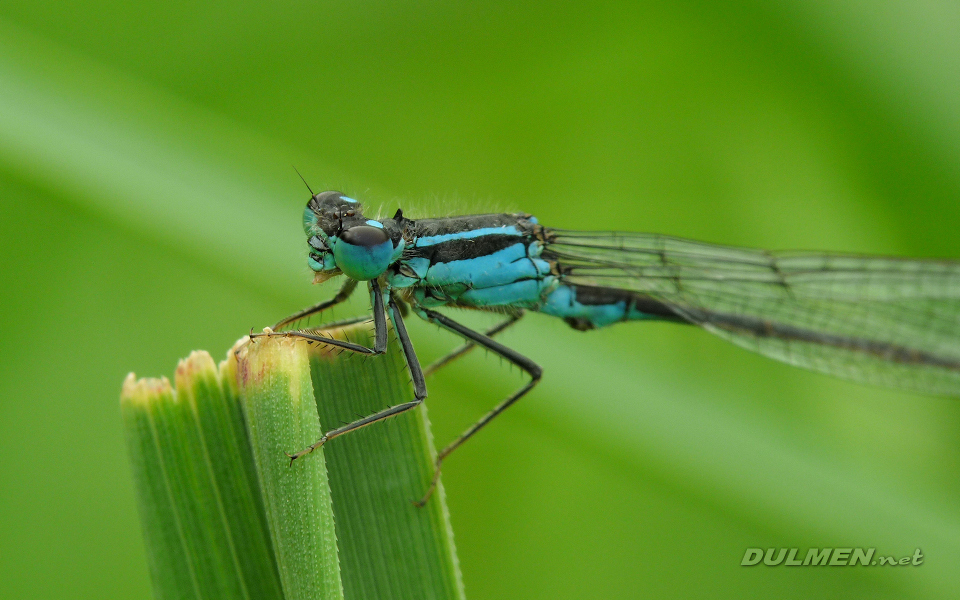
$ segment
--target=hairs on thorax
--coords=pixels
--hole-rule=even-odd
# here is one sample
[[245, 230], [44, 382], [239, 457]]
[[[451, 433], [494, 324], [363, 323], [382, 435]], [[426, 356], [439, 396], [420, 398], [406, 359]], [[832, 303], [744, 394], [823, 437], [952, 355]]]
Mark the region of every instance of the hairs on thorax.
[[483, 199], [476, 194], [471, 198], [466, 198], [454, 192], [442, 194], [437, 193], [430, 195], [415, 197], [405, 197], [395, 196], [391, 198], [376, 199], [353, 196], [364, 205], [364, 214], [374, 219], [391, 218], [398, 208], [403, 210], [404, 217], [414, 220], [418, 219], [507, 212], [516, 212], [505, 200], [491, 198]]

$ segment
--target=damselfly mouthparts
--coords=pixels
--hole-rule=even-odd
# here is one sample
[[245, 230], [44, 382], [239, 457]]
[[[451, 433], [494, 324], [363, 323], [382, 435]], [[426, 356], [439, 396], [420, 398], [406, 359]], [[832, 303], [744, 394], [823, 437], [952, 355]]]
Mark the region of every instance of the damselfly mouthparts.
[[[284, 319], [265, 335], [295, 336], [366, 354], [380, 354], [387, 348], [387, 315], [391, 319], [411, 373], [416, 400], [388, 408], [325, 433], [316, 444], [290, 456], [300, 458], [335, 437], [419, 406], [427, 394], [424, 375], [473, 347], [483, 347], [516, 365], [530, 376], [529, 382], [494, 408], [439, 453], [433, 480], [420, 504], [427, 500], [435, 487], [443, 459], [538, 383], [542, 369], [532, 360], [491, 339], [530, 310], [559, 317], [578, 330], [587, 330], [629, 320], [664, 320], [695, 325], [743, 347], [781, 361], [862, 382], [904, 388], [931, 394], [960, 395], [960, 262], [794, 252], [773, 252], [714, 245], [654, 234], [570, 231], [543, 227], [529, 214], [491, 214], [411, 220], [398, 211], [392, 218], [374, 220], [364, 216], [359, 202], [335, 191], [312, 195], [302, 217], [309, 246], [308, 263], [318, 283], [341, 274], [347, 279], [336, 296]], [[369, 282], [376, 338], [373, 348], [301, 331], [278, 331], [347, 299], [361, 281]], [[402, 320], [406, 310], [463, 338], [468, 344], [424, 370], [420, 365]], [[484, 334], [471, 329], [435, 310], [444, 307], [472, 308], [505, 314], [506, 320]]]

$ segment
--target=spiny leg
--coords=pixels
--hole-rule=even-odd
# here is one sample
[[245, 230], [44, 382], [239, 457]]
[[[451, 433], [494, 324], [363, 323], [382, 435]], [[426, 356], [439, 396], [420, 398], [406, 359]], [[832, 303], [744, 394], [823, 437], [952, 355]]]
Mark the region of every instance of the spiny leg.
[[[383, 354], [386, 350], [387, 332], [382, 293], [376, 280], [371, 280], [370, 284], [373, 306], [373, 318], [375, 329], [375, 343], [373, 348], [351, 342], [340, 340], [312, 332], [317, 329], [275, 332], [271, 330], [260, 333], [250, 333], [250, 341], [263, 337], [293, 337], [335, 346], [361, 354], [370, 355]], [[354, 320], [348, 320], [343, 323], [348, 323]], [[357, 319], [358, 322], [367, 318]], [[344, 290], [349, 286], [345, 285]]]
[[[375, 340], [374, 347], [378, 354], [385, 353], [387, 346], [387, 331], [384, 302], [381, 290], [378, 282], [374, 279], [369, 282], [371, 297], [371, 302], [375, 327]], [[391, 297], [390, 302], [393, 307], [393, 301]]]
[[404, 356], [409, 369], [414, 387], [414, 394], [418, 404], [427, 397], [427, 391], [425, 381], [425, 377], [412, 343], [407, 332], [403, 319], [401, 315], [401, 310], [392, 297], [389, 302], [391, 319], [394, 324], [398, 340], [400, 341]]
[[[420, 405], [426, 397], [427, 393], [423, 372], [397, 305], [392, 298], [389, 302], [390, 312], [390, 317], [393, 322], [397, 337], [400, 342], [413, 382], [415, 400], [387, 408], [327, 432], [314, 444], [292, 455], [288, 454], [292, 462], [298, 458], [310, 453], [332, 439], [355, 430], [410, 410]], [[379, 286], [375, 291], [379, 295]]]
[[[386, 351], [387, 341], [387, 331], [384, 304], [381, 290], [376, 280], [371, 280], [370, 285], [373, 307], [373, 318], [375, 329], [375, 342], [373, 348], [317, 334], [304, 330], [277, 332], [270, 331], [259, 334], [251, 334], [249, 339], [254, 340], [259, 337], [293, 337], [326, 344], [338, 347], [361, 354], [370, 355], [382, 354]], [[295, 459], [311, 452], [322, 445], [325, 441], [340, 434], [338, 429], [323, 436], [316, 443], [294, 454], [286, 453], [292, 463]], [[349, 286], [347, 296], [354, 286]], [[347, 285], [342, 289], [348, 289]]]
[[360, 316], [352, 317], [335, 321], [326, 322], [316, 327], [311, 327], [300, 329], [300, 331], [307, 332], [312, 332], [342, 328], [361, 323], [373, 321], [371, 315], [362, 315]]
[[[443, 367], [464, 355], [476, 347], [476, 344], [469, 341], [432, 363], [424, 369], [425, 376], [428, 377]], [[486, 337], [492, 338], [519, 321], [524, 312], [518, 312], [483, 333]]]
[[478, 332], [474, 331], [439, 313], [428, 309], [414, 307], [421, 317], [444, 328], [460, 336], [469, 342], [489, 350], [506, 359], [526, 372], [532, 378], [527, 384], [497, 405], [489, 412], [438, 453], [434, 474], [428, 489], [423, 497], [414, 503], [421, 507], [425, 505], [434, 491], [438, 482], [442, 461], [461, 445], [511, 405], [532, 389], [541, 380], [542, 368], [530, 359]]
[[[327, 339], [326, 336], [322, 336], [320, 332], [328, 332], [335, 329], [345, 328], [355, 324], [372, 322], [373, 318], [369, 315], [363, 315], [325, 323], [319, 326], [300, 329], [295, 332], [286, 331], [284, 332], [273, 332], [270, 334], [254, 333], [250, 334], [256, 337], [262, 337], [266, 335], [272, 337], [302, 337], [305, 335], [313, 335], [320, 338]], [[321, 341], [319, 339], [311, 341]]]
[[334, 297], [302, 310], [280, 321], [272, 327], [273, 331], [278, 331], [290, 324], [323, 311], [347, 300], [355, 290], [358, 282], [353, 279], [347, 278], [342, 287]]

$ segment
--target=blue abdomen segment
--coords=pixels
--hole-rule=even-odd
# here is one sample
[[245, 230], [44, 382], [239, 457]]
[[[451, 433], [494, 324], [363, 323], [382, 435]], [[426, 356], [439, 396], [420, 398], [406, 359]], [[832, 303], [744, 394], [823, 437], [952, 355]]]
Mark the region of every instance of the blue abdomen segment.
[[562, 283], [548, 294], [539, 308], [540, 312], [562, 318], [575, 329], [584, 330], [602, 327], [618, 322], [636, 320], [683, 320], [666, 306], [656, 301], [625, 290], [565, 284]]

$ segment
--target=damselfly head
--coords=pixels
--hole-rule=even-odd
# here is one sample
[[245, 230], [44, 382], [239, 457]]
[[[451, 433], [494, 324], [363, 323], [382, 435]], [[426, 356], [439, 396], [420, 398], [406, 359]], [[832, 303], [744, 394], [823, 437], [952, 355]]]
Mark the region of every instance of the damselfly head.
[[320, 283], [342, 272], [337, 266], [333, 251], [338, 236], [345, 227], [362, 219], [360, 203], [337, 191], [326, 191], [312, 195], [303, 213], [303, 229], [308, 238], [309, 251], [308, 264], [315, 273], [314, 283]]
[[314, 282], [318, 283], [342, 273], [354, 279], [363, 281], [378, 278], [393, 261], [397, 252], [394, 244], [380, 222], [367, 219], [362, 215], [360, 203], [336, 191], [328, 191], [313, 195], [308, 203], [303, 216], [303, 224], [310, 248], [308, 264], [316, 273]]

